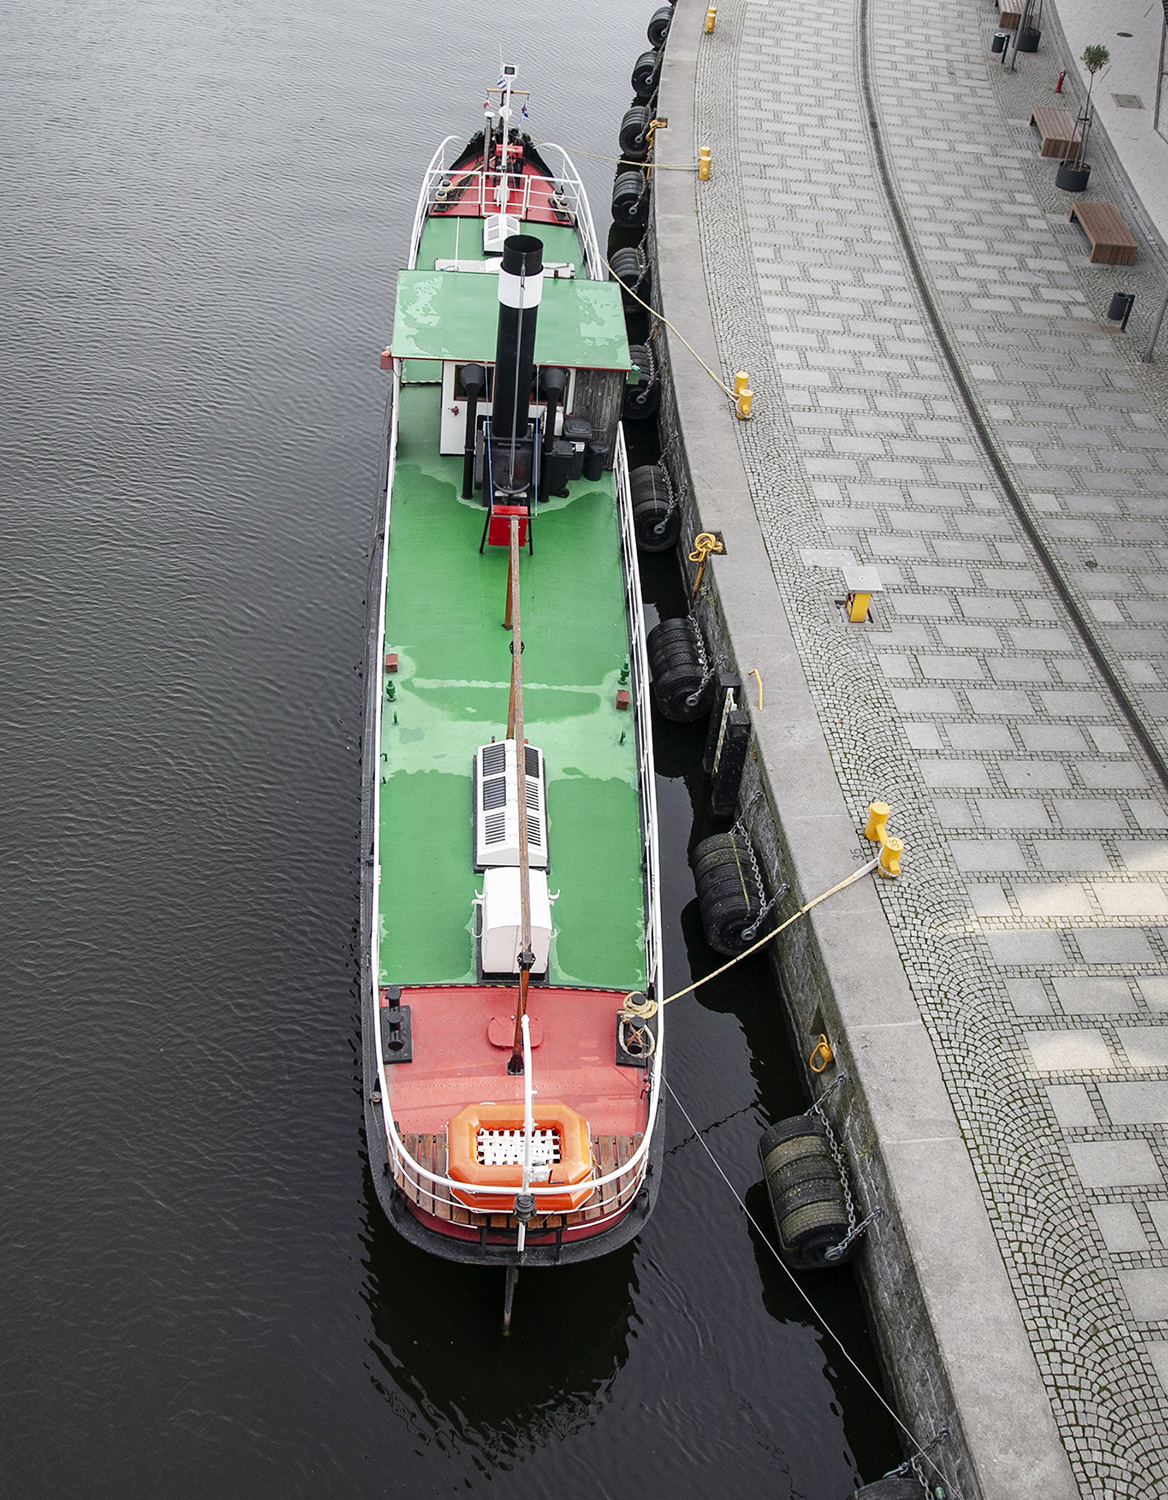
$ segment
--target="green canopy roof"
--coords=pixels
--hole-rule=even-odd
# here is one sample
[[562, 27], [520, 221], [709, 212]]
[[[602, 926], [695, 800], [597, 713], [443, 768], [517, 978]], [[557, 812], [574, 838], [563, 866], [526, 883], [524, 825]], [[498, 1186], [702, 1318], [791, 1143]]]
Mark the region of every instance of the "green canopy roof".
[[[495, 359], [498, 316], [497, 281], [491, 273], [423, 270], [406, 270], [399, 273], [391, 349], [395, 357], [468, 362], [491, 362]], [[557, 280], [546, 276], [536, 329], [535, 360], [538, 365], [627, 371], [631, 365], [618, 285], [593, 279]]]

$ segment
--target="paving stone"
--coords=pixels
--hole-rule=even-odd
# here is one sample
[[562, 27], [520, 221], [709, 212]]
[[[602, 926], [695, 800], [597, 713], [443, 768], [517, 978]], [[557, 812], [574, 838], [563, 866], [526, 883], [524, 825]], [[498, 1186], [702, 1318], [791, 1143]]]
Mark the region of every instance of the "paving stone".
[[1101, 1093], [1105, 1107], [1112, 1123], [1118, 1126], [1168, 1123], [1168, 1082], [1126, 1082], [1101, 1085]]
[[1119, 917], [1142, 916], [1162, 916], [1168, 914], [1168, 896], [1162, 886], [1144, 882], [1125, 881], [1114, 883], [1093, 882], [1092, 889], [1105, 915]]
[[1068, 830], [1089, 829], [1127, 828], [1127, 820], [1120, 804], [1112, 799], [1078, 797], [1074, 799], [1054, 799], [1054, 809], [1063, 828]]
[[1024, 917], [1058, 917], [1091, 915], [1091, 903], [1082, 885], [1068, 883], [1046, 884], [1025, 884], [1017, 883], [1014, 889], [1015, 898]]
[[1155, 840], [1118, 840], [1116, 844], [1117, 853], [1124, 867], [1134, 873], [1158, 871], [1168, 872], [1168, 843]]
[[1162, 1185], [1162, 1178], [1149, 1144], [1143, 1140], [1108, 1140], [1104, 1141], [1071, 1141], [1068, 1149], [1084, 1186], [1089, 1189], [1104, 1189], [1155, 1184]]
[[1028, 1031], [1024, 1033], [1024, 1039], [1036, 1070], [1044, 1072], [1092, 1072], [1112, 1070], [1114, 1065], [1105, 1040], [1100, 1032], [1092, 1030]]
[[1137, 979], [1137, 986], [1145, 1002], [1153, 1011], [1168, 1011], [1168, 975], [1142, 976]]
[[1070, 934], [1076, 941], [1085, 963], [1152, 963], [1156, 961], [1156, 956], [1144, 932], [1138, 929], [1088, 929], [1079, 928], [1070, 930]]
[[1057, 933], [1049, 931], [1015, 931], [1011, 932], [990, 932], [985, 934], [985, 939], [995, 962], [1008, 965], [1036, 965], [1065, 962], [1067, 957]]
[[1149, 1027], [1117, 1027], [1117, 1038], [1131, 1066], [1137, 1069], [1168, 1067], [1168, 1026], [1153, 1026]]
[[1068, 1014], [1115, 1013], [1131, 1012], [1139, 1008], [1126, 980], [1118, 978], [1093, 977], [1054, 977], [1053, 985], [1063, 1011]]
[[1001, 884], [979, 883], [968, 884], [967, 890], [971, 904], [976, 915], [986, 917], [1008, 917], [1012, 914], [1009, 901]]
[[1144, 1347], [1166, 1392], [1168, 1392], [1168, 1342], [1160, 1340], [1147, 1340]]
[[1134, 1268], [1119, 1270], [1117, 1274], [1133, 1315], [1139, 1321], [1149, 1322], [1168, 1319], [1168, 1268]]
[[1145, 1202], [1156, 1232], [1162, 1244], [1168, 1248], [1168, 1199], [1150, 1199]]
[[1094, 1129], [1098, 1127], [1099, 1121], [1086, 1086], [1077, 1084], [1047, 1086], [1046, 1093], [1059, 1125], [1066, 1129], [1086, 1127]]
[[980, 839], [954, 838], [949, 840], [949, 847], [958, 869], [964, 872], [1025, 869], [1026, 860], [1018, 841], [1013, 839]]
[[1094, 871], [1111, 868], [1111, 862], [1100, 840], [1077, 838], [1071, 841], [1061, 840], [1036, 840], [1033, 846], [1035, 856], [1044, 869], [1053, 872]]
[[1066, 790], [1070, 785], [1066, 770], [1057, 762], [1035, 759], [1026, 761], [1020, 760], [1002, 760], [999, 765], [1007, 786], [1016, 789], [1036, 788]]
[[1149, 1242], [1133, 1205], [1125, 1203], [1095, 1204], [1092, 1211], [1107, 1249], [1113, 1253], [1137, 1253], [1146, 1251], [1149, 1247]]
[[1009, 978], [1004, 982], [1007, 996], [1016, 1014], [1027, 1016], [1046, 1015], [1051, 1013], [1052, 1007], [1041, 981], [1036, 979], [1022, 978]]
[[1053, 825], [1043, 803], [1035, 799], [1017, 798], [979, 798], [977, 804], [983, 820], [988, 827], [1048, 829]]

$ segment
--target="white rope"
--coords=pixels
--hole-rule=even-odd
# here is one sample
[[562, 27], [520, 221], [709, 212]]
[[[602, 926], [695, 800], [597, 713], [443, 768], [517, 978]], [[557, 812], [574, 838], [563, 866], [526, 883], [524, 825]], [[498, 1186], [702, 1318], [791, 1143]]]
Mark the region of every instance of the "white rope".
[[664, 1079], [666, 1089], [710, 1159], [747, 1219], [771, 1252], [819, 1324], [834, 1342], [844, 1357], [912, 1445], [918, 1456], [923, 1457], [940, 1481], [952, 1491], [952, 1500], [962, 1500], [961, 1494], [935, 1463], [928, 1458], [926, 1449], [850, 1354], [844, 1344], [812, 1301], [750, 1211], [669, 1083], [668, 1079]]

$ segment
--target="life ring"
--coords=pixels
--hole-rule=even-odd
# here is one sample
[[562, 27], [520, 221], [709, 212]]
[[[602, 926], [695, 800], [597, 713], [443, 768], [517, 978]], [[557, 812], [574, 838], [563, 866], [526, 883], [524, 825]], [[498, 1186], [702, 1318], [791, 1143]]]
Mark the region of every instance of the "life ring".
[[[560, 1161], [553, 1166], [546, 1183], [532, 1179], [535, 1188], [560, 1185], [572, 1190], [551, 1194], [541, 1190], [536, 1197], [536, 1214], [575, 1212], [592, 1196], [593, 1169], [589, 1126], [582, 1116], [562, 1102], [540, 1100], [535, 1113], [535, 1129], [556, 1131], [560, 1141]], [[448, 1177], [475, 1187], [507, 1187], [519, 1192], [522, 1185], [522, 1165], [482, 1165], [478, 1159], [478, 1135], [481, 1130], [523, 1131], [524, 1125], [523, 1103], [470, 1104], [451, 1120], [448, 1129]], [[504, 1195], [479, 1193], [453, 1187], [453, 1196], [467, 1208], [480, 1212], [511, 1213], [514, 1205]]]

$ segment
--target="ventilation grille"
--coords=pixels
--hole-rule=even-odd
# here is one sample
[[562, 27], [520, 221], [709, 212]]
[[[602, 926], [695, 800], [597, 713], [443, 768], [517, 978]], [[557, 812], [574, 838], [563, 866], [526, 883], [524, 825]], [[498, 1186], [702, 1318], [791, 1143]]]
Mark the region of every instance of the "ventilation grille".
[[[519, 833], [516, 750], [515, 741], [502, 741], [478, 748], [475, 764], [475, 868], [479, 870], [491, 867], [519, 865]], [[548, 865], [548, 834], [546, 814], [546, 787], [543, 755], [537, 747], [527, 745], [525, 749], [525, 763], [528, 855], [531, 868], [546, 869]]]

